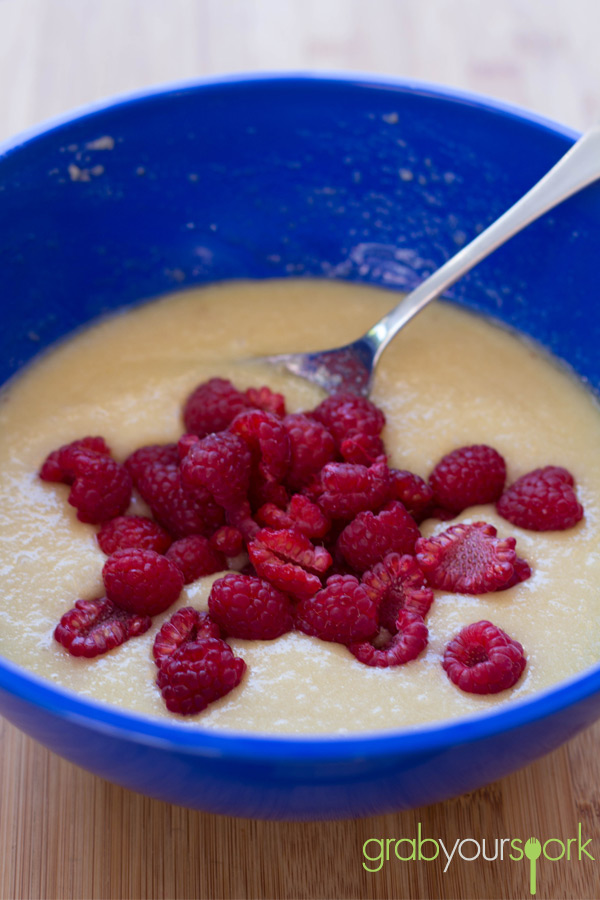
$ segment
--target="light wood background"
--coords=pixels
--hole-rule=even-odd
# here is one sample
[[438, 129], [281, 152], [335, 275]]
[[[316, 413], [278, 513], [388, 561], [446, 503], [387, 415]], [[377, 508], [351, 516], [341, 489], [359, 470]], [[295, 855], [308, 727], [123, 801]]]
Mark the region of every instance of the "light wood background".
[[[94, 898], [527, 898], [528, 872], [526, 862], [481, 863], [455, 859], [445, 875], [442, 863], [389, 863], [376, 875], [362, 868], [362, 845], [368, 837], [393, 838], [414, 836], [419, 821], [425, 833], [452, 845], [457, 838], [547, 837], [568, 838], [576, 834], [579, 821], [595, 858], [600, 860], [600, 725], [534, 765], [472, 795], [414, 812], [340, 823], [281, 824], [228, 819], [183, 810], [124, 791], [59, 759], [0, 720], [0, 897], [4, 900]], [[174, 79], [232, 71], [276, 69], [364, 70], [431, 80], [488, 93], [529, 107], [579, 129], [600, 118], [600, 0], [300, 0], [0, 0], [0, 139], [52, 115], [104, 96]], [[538, 898], [600, 898], [600, 862], [541, 861], [538, 865]]]

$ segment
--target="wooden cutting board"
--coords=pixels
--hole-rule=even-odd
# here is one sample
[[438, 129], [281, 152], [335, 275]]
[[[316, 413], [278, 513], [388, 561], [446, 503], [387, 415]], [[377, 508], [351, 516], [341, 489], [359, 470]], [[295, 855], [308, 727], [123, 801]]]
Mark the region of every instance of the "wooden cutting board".
[[[580, 830], [594, 859], [577, 859], [577, 843], [571, 844], [575, 859], [552, 862], [542, 857], [537, 864], [537, 898], [600, 898], [600, 723], [530, 767], [474, 793], [441, 804], [397, 814], [350, 821], [314, 823], [280, 823], [226, 818], [185, 810], [126, 791], [63, 761], [0, 719], [0, 897], [4, 900], [54, 900], [160, 898], [171, 900], [214, 898], [417, 898], [529, 898], [529, 861], [510, 861], [506, 843], [504, 861], [462, 860], [456, 851], [445, 875], [446, 856], [431, 861], [399, 861], [393, 854], [396, 839], [417, 837], [420, 822], [422, 836], [441, 839], [449, 852], [457, 840], [486, 838], [486, 855], [493, 856], [494, 839], [558, 838], [565, 842]], [[391, 839], [391, 857], [378, 872], [368, 873], [363, 866], [363, 846], [368, 839]], [[476, 853], [473, 841], [460, 846], [465, 857]], [[398, 845], [401, 856], [410, 856], [410, 844]], [[367, 844], [369, 855], [378, 856], [378, 843]], [[549, 855], [559, 855], [559, 844], [548, 845]], [[433, 845], [424, 845], [423, 852], [433, 856]]]

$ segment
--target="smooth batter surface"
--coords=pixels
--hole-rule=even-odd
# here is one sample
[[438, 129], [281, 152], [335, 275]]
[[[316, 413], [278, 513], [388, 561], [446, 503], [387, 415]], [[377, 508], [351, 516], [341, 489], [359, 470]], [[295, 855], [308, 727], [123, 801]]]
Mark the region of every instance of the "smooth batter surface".
[[[76, 599], [101, 596], [104, 555], [97, 546], [94, 527], [79, 523], [67, 501], [68, 487], [41, 483], [36, 474], [48, 451], [87, 434], [103, 434], [119, 460], [143, 444], [176, 440], [181, 431], [180, 411], [183, 400], [199, 382], [216, 375], [228, 377], [240, 388], [267, 383], [286, 394], [290, 412], [314, 406], [321, 396], [317, 389], [272, 370], [239, 362], [256, 355], [325, 347], [351, 341], [397, 302], [398, 295], [350, 284], [288, 280], [275, 282], [238, 282], [175, 295], [105, 321], [71, 339], [27, 370], [2, 396], [0, 418], [0, 654], [73, 691], [132, 710], [188, 723], [263, 732], [348, 732], [396, 727], [476, 713], [538, 691], [596, 663], [600, 656], [600, 412], [594, 399], [573, 379], [528, 345], [482, 320], [444, 304], [429, 307], [397, 337], [382, 359], [372, 397], [388, 417], [384, 437], [391, 464], [426, 476], [444, 453], [464, 444], [489, 443], [508, 460], [508, 484], [531, 469], [548, 464], [564, 465], [574, 473], [586, 518], [567, 532], [534, 533], [515, 528], [487, 507], [469, 508], [456, 521], [484, 520], [497, 526], [500, 536], [515, 535], [518, 553], [533, 566], [533, 578], [513, 589], [479, 597], [438, 593], [427, 619], [431, 641], [420, 658], [404, 666], [382, 670], [360, 665], [345, 648], [292, 632], [272, 642], [230, 641], [249, 665], [241, 687], [190, 720], [168, 714], [156, 688], [151, 649], [156, 632], [177, 607], [191, 604], [204, 609], [213, 577], [188, 585], [175, 607], [155, 619], [149, 632], [92, 661], [74, 659], [52, 639], [53, 627]], [[524, 676], [513, 690], [485, 698], [465, 694], [449, 682], [440, 664], [445, 644], [467, 623], [488, 618], [522, 643], [529, 661]], [[422, 532], [444, 531], [451, 523], [427, 522]], [[130, 512], [145, 512], [139, 500]]]

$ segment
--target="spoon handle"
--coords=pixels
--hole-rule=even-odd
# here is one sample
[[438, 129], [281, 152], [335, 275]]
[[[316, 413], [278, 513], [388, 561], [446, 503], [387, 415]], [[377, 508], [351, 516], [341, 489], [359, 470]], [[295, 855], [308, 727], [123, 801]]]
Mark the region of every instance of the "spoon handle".
[[401, 328], [432, 300], [438, 296], [479, 262], [514, 235], [543, 214], [600, 177], [600, 126], [595, 126], [583, 135], [551, 169], [520, 199], [486, 229], [445, 263], [400, 302], [397, 306], [370, 329], [364, 337], [374, 349], [374, 364], [389, 342]]

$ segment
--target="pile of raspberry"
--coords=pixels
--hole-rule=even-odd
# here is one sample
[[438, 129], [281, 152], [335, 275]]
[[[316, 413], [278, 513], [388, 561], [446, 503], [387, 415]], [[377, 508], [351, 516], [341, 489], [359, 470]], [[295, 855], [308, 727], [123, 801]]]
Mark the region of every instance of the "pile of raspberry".
[[[454, 525], [431, 537], [422, 537], [418, 526], [427, 518], [451, 519], [470, 506], [495, 503], [499, 514], [517, 527], [541, 531], [572, 528], [583, 516], [571, 474], [552, 465], [526, 474], [506, 490], [506, 462], [496, 450], [486, 445], [463, 446], [443, 457], [426, 480], [411, 472], [390, 467], [382, 438], [385, 414], [367, 399], [349, 394], [332, 395], [308, 412], [287, 414], [284, 397], [265, 387], [240, 391], [226, 379], [214, 378], [196, 388], [183, 405], [184, 433], [178, 443], [144, 446], [119, 463], [102, 437], [85, 437], [51, 452], [41, 467], [41, 479], [70, 485], [68, 500], [82, 522], [98, 525], [97, 542], [108, 557], [102, 571], [105, 596], [78, 600], [57, 625], [54, 636], [73, 656], [96, 657], [149, 630], [153, 619], [177, 602], [185, 584], [229, 569], [212, 584], [206, 613], [188, 606], [178, 610], [157, 632], [153, 649], [158, 685], [169, 711], [195, 715], [240, 684], [247, 664], [233, 651], [227, 639], [270, 641], [294, 629], [323, 640], [343, 644], [360, 663], [376, 667], [402, 666], [420, 655], [429, 641], [425, 621], [437, 590], [470, 594], [506, 590], [531, 577], [530, 565], [517, 555], [515, 537], [498, 537], [495, 527], [484, 522]], [[490, 621], [469, 624], [448, 642], [442, 663], [449, 678], [465, 692], [494, 693], [514, 686], [526, 665], [523, 647]], [[126, 515], [135, 490], [148, 506], [152, 516]]]

